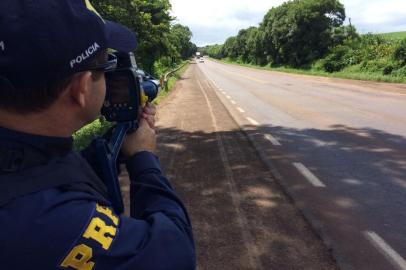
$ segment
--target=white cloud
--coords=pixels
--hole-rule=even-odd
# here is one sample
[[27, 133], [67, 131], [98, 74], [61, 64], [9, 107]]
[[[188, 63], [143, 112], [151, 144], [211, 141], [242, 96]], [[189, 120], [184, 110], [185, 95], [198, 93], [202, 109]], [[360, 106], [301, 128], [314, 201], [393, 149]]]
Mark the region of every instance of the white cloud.
[[283, 0], [254, 0], [250, 1], [230, 0], [207, 0], [203, 2], [190, 0], [171, 0], [173, 15], [177, 18], [179, 22], [190, 27], [194, 35], [193, 40], [197, 45], [201, 45], [219, 43], [223, 43], [226, 38], [237, 34], [240, 29], [258, 25], [262, 20], [265, 14], [272, 6], [276, 6], [284, 2]]
[[229, 0], [207, 0], [203, 2], [190, 0], [172, 0], [173, 12], [181, 21], [191, 23], [202, 25], [213, 26], [219, 22], [228, 20], [234, 18], [236, 14], [244, 12], [249, 13], [261, 13], [263, 14], [273, 6], [278, 5], [284, 1], [282, 0], [255, 0], [251, 1]]
[[[257, 26], [262, 20], [267, 11], [274, 6], [282, 4], [285, 0], [252, 0], [248, 1], [234, 0], [208, 0], [204, 1], [184, 0], [171, 0], [173, 13], [179, 22], [190, 27], [194, 35], [193, 41], [198, 45], [202, 45], [218, 43], [223, 43], [225, 39], [238, 33], [238, 30], [252, 26]], [[406, 31], [406, 0], [341, 0], [346, 9], [347, 17], [351, 17], [353, 23], [360, 32], [379, 32]]]
[[345, 5], [347, 17], [352, 18], [352, 21], [359, 31], [364, 33], [369, 32], [381, 32], [402, 31], [406, 31], [406, 1], [404, 0], [363, 0], [342, 0], [342, 3]]

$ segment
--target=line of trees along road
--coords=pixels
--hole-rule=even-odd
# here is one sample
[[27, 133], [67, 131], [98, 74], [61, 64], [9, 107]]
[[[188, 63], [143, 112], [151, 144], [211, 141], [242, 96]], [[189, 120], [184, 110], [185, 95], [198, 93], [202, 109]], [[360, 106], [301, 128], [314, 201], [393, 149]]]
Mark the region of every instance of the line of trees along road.
[[170, 16], [171, 5], [169, 0], [93, 0], [92, 3], [103, 18], [121, 23], [127, 26], [137, 34], [138, 44], [136, 55], [137, 61], [140, 66], [148, 72], [158, 76], [167, 69], [176, 65], [182, 60], [187, 59], [193, 55], [197, 50], [196, 44], [191, 43], [192, 33], [188, 27], [180, 24], [173, 24], [174, 18]]
[[224, 44], [207, 46], [199, 49], [205, 54], [218, 59], [226, 58], [232, 61], [263, 66], [267, 65], [275, 67], [282, 66], [319, 70], [325, 72], [336, 72], [346, 69], [350, 72], [368, 72], [376, 74], [397, 76], [404, 79], [406, 75], [406, 41], [386, 39], [377, 35], [359, 35], [353, 25], [343, 25], [346, 18], [344, 6], [337, 0], [293, 0], [285, 3], [268, 11], [263, 20], [258, 27], [252, 27], [238, 31], [238, 35], [227, 39]]

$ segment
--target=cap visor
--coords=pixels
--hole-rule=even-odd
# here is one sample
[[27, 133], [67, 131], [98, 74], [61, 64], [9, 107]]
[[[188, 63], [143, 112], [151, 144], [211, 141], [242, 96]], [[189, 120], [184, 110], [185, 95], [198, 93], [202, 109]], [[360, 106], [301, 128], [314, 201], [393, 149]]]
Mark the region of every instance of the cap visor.
[[107, 43], [108, 47], [115, 50], [125, 52], [130, 52], [135, 50], [137, 46], [137, 42], [135, 34], [131, 30], [124, 26], [120, 24], [106, 20], [106, 25]]

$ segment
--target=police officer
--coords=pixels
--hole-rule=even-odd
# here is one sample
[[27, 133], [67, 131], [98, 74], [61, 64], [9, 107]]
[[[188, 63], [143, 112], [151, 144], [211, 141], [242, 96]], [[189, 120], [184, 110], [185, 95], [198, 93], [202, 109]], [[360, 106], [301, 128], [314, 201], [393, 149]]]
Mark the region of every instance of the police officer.
[[137, 132], [127, 137], [121, 153], [128, 158], [126, 164], [131, 180], [131, 217], [118, 216], [112, 208], [104, 185], [84, 159], [72, 151], [72, 134], [98, 116], [106, 91], [104, 72], [113, 65], [107, 58], [107, 48], [125, 52], [133, 51], [137, 43], [134, 34], [121, 25], [102, 19], [88, 0], [1, 0], [0, 5], [0, 268], [17, 270], [28, 269], [76, 269], [80, 270], [127, 269], [195, 269], [195, 253], [190, 221], [183, 205], [162, 173], [158, 160], [154, 154], [156, 141], [154, 130], [155, 107], [146, 106]]

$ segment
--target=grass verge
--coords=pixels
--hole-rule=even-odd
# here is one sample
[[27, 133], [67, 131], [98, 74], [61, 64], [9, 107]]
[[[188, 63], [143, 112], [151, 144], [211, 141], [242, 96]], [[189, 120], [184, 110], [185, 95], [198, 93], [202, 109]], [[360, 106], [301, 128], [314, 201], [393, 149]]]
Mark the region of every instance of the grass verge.
[[310, 70], [303, 69], [299, 69], [284, 67], [278, 67], [260, 66], [235, 62], [230, 60], [223, 59], [219, 59], [209, 58], [218, 62], [253, 68], [258, 69], [272, 71], [287, 73], [308, 75], [317, 76], [336, 78], [350, 79], [357, 80], [374, 81], [378, 82], [401, 83], [406, 83], [406, 77], [400, 77], [387, 75], [383, 75], [379, 73], [364, 73], [358, 72], [351, 67], [348, 68], [340, 72], [330, 73], [316, 70], [308, 69]]
[[152, 102], [157, 105], [161, 102], [161, 101], [167, 97], [175, 85], [177, 81], [181, 78], [182, 74], [185, 72], [189, 65], [190, 64], [186, 64], [187, 61], [186, 61], [179, 65], [184, 65], [184, 66], [174, 73], [168, 80], [168, 84], [166, 89], [162, 89], [159, 94], [157, 98]]
[[390, 33], [378, 34], [376, 35], [382, 36], [382, 37], [387, 39], [398, 40], [406, 38], [406, 31], [402, 31], [404, 32], [394, 32]]
[[110, 127], [112, 127], [112, 123], [107, 122], [104, 118], [100, 118], [89, 124], [84, 127], [75, 133], [73, 134], [74, 144], [74, 150], [78, 152], [90, 145], [91, 141], [98, 136], [102, 136], [105, 132], [107, 132]]

